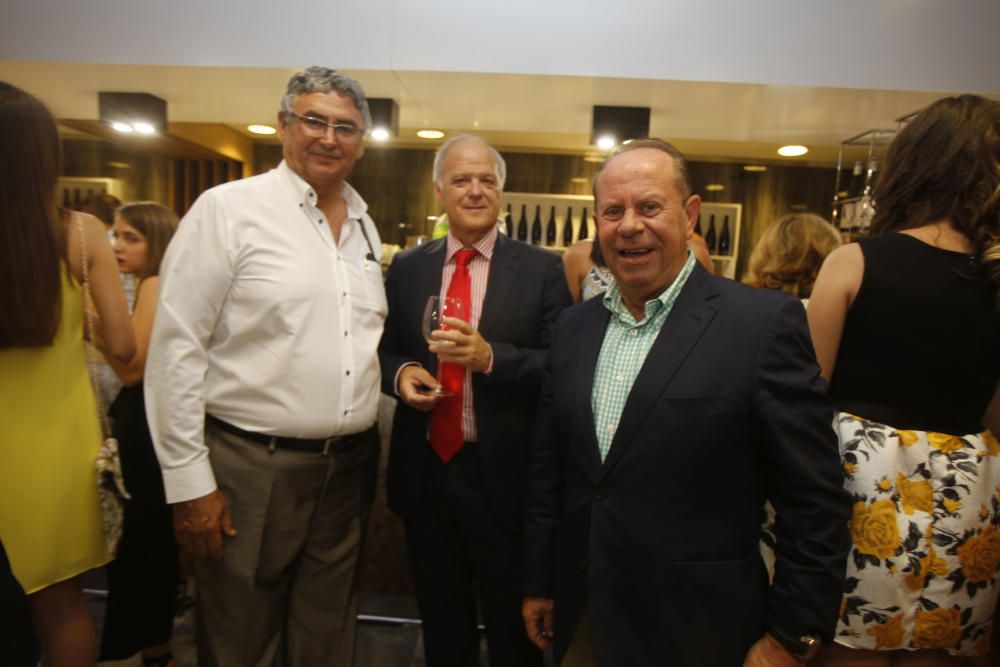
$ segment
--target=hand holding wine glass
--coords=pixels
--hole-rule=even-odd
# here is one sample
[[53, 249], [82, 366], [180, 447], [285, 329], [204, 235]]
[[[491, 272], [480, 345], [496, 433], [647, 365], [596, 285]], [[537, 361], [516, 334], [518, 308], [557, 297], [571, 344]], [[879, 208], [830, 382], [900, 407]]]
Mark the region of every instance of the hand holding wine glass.
[[[445, 345], [449, 342], [433, 338], [433, 331], [447, 330], [451, 327], [445, 322], [445, 318], [454, 318], [462, 320], [467, 320], [466, 306], [461, 299], [450, 297], [442, 297], [433, 295], [428, 298], [423, 314], [422, 325], [422, 333], [429, 345]], [[450, 396], [455, 393], [440, 386], [432, 391], [436, 396]], [[438, 366], [437, 379], [440, 385], [442, 381], [441, 363], [439, 361]]]

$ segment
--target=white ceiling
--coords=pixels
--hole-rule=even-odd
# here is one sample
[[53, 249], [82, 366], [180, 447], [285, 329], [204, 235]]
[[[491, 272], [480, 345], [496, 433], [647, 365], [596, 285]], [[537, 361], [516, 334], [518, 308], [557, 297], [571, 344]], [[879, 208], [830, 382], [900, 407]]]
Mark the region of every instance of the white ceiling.
[[145, 91], [166, 99], [171, 121], [222, 123], [241, 128], [252, 122], [272, 122], [288, 75], [307, 64], [334, 64], [356, 77], [371, 97], [393, 97], [400, 105], [401, 145], [425, 145], [413, 135], [420, 128], [478, 132], [502, 148], [578, 152], [588, 150], [592, 105], [651, 106], [651, 134], [672, 140], [693, 158], [778, 160], [774, 150], [783, 143], [803, 143], [813, 150], [798, 162], [832, 163], [840, 140], [871, 128], [892, 128], [895, 119], [951, 92], [978, 92], [1000, 99], [1000, 3], [995, 0], [713, 0], [503, 0], [325, 0], [247, 0], [210, 3], [193, 0], [69, 3], [64, 0], [6, 0], [0, 31], [0, 77], [35, 93], [64, 118], [97, 119], [97, 91]]
[[[392, 97], [399, 103], [401, 136], [396, 145], [435, 145], [415, 137], [416, 129], [428, 128], [479, 133], [504, 149], [579, 152], [588, 151], [592, 105], [648, 106], [652, 109], [650, 135], [671, 139], [691, 157], [710, 159], [780, 160], [774, 151], [786, 142], [808, 145], [812, 152], [796, 161], [827, 165], [836, 161], [838, 141], [871, 128], [895, 128], [894, 119], [922, 107], [946, 93], [921, 91], [897, 91], [567, 76], [349, 70], [371, 97]], [[279, 99], [292, 68], [239, 68], [0, 61], [0, 78], [37, 94], [60, 118], [97, 119], [97, 91], [146, 91], [167, 100], [169, 120], [176, 122], [222, 123], [244, 131], [249, 123], [274, 123]]]

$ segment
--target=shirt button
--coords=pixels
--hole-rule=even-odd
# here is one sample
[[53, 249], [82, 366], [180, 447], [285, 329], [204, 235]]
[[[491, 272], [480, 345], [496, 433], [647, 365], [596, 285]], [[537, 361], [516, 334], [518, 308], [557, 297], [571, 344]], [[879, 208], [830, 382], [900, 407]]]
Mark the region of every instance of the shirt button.
[[344, 410], [343, 415], [347, 416], [346, 415], [348, 414], [349, 410]]
[[344, 332], [344, 335], [345, 337], [348, 336], [348, 332], [349, 333], [346, 329]]
[[631, 333], [632, 336], [637, 336], [637, 332], [636, 330], [632, 330]]
[[616, 380], [619, 382], [623, 382], [624, 378], [623, 375], [618, 375], [617, 377], [616, 375]]
[[350, 376], [351, 371], [349, 370], [347, 370], [346, 373], [347, 376]]

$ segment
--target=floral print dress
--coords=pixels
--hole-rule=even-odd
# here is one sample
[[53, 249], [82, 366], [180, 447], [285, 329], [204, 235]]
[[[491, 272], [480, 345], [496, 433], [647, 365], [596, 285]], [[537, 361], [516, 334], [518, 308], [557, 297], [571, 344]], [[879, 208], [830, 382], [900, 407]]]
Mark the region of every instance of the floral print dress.
[[914, 649], [941, 649], [953, 654], [979, 655], [988, 651], [1000, 557], [1000, 444], [990, 431], [962, 436], [923, 431], [901, 430], [841, 411], [836, 418], [847, 490], [853, 495], [854, 509], [850, 524], [853, 544], [847, 565], [847, 581], [835, 641], [854, 648], [875, 650]]

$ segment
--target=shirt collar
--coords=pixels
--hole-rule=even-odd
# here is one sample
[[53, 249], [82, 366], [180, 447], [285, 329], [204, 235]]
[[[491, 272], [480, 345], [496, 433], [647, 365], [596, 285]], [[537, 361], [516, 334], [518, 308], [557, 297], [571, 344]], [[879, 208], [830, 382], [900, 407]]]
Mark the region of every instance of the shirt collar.
[[618, 320], [627, 325], [648, 323], [657, 312], [663, 308], [671, 305], [685, 284], [697, 261], [692, 252], [688, 250], [686, 260], [681, 270], [673, 282], [666, 287], [656, 298], [648, 300], [644, 305], [644, 316], [641, 320], [637, 321], [625, 305], [616, 281], [612, 281], [610, 286], [603, 295], [603, 304]]
[[[313, 187], [287, 165], [286, 161], [282, 160], [277, 169], [280, 176], [292, 189], [297, 199], [310, 206], [316, 207], [317, 195]], [[347, 218], [360, 220], [367, 213], [367, 204], [357, 191], [346, 181], [342, 184], [340, 195], [347, 204]]]
[[[488, 261], [491, 261], [493, 252], [496, 245], [498, 230], [495, 228], [486, 234], [477, 242], [470, 247], [474, 249]], [[445, 263], [453, 261], [454, 254], [465, 247], [456, 237], [449, 231], [446, 237], [446, 250]]]

